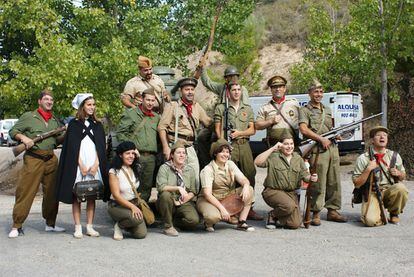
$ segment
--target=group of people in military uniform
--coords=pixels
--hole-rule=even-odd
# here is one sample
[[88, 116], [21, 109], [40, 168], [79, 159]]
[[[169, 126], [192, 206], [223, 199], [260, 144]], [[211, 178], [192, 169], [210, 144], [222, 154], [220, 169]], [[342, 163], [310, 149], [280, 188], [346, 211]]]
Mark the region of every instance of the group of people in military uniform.
[[[238, 229], [249, 231], [254, 230], [245, 220], [264, 220], [263, 216], [254, 211], [255, 165], [268, 168], [262, 195], [265, 201], [272, 209], [267, 215], [266, 228], [279, 226], [295, 229], [301, 225], [302, 217], [300, 210], [298, 192], [303, 181], [311, 183], [311, 209], [313, 214], [311, 224], [315, 226], [321, 225], [321, 210], [327, 208], [327, 221], [342, 222], [348, 221], [339, 211], [341, 207], [341, 187], [338, 146], [321, 135], [333, 128], [332, 110], [322, 103], [324, 89], [318, 81], [313, 82], [308, 91], [310, 100], [306, 106], [300, 107], [296, 99], [286, 99], [286, 79], [278, 75], [271, 77], [267, 83], [272, 95], [271, 100], [260, 108], [256, 118], [250, 105], [247, 89], [240, 84], [239, 73], [235, 67], [228, 67], [224, 74], [225, 82], [221, 84], [211, 81], [204, 69], [200, 79], [205, 87], [215, 93], [218, 97], [213, 118], [209, 117], [201, 105], [195, 101], [195, 89], [199, 81], [192, 77], [180, 79], [176, 86], [181, 98], [173, 102], [160, 77], [152, 73], [152, 62], [148, 57], [138, 56], [138, 75], [128, 81], [120, 98], [125, 107], [116, 134], [118, 142], [132, 142], [137, 149], [141, 170], [137, 190], [144, 201], [149, 201], [152, 187], [157, 187], [158, 193], [157, 207], [164, 223], [164, 234], [177, 237], [178, 233], [174, 226], [176, 220], [185, 228], [193, 228], [201, 221], [197, 212], [205, 216], [205, 230], [214, 232], [214, 224], [221, 220], [237, 225]], [[57, 144], [57, 138], [51, 138], [33, 146], [32, 138], [41, 132], [53, 128], [41, 114], [48, 109], [47, 100], [39, 97], [39, 109], [24, 115], [9, 133], [13, 138], [24, 143], [27, 149], [21, 178], [16, 191], [16, 202], [13, 214], [14, 228], [20, 228], [29, 211], [36, 189], [25, 191], [27, 180], [35, 176], [36, 183], [44, 182], [44, 215], [49, 231], [62, 231], [54, 224], [57, 212], [57, 204], [47, 187], [52, 186], [56, 160], [51, 151]], [[395, 165], [389, 168], [393, 151], [387, 150], [388, 130], [382, 127], [371, 130], [371, 138], [377, 159], [371, 162], [364, 153], [358, 158], [353, 178], [356, 188], [365, 184], [372, 169], [379, 166], [384, 170], [380, 182], [384, 195], [384, 203], [390, 213], [390, 221], [398, 224], [398, 217], [405, 205], [408, 193], [401, 181], [406, 177], [401, 158], [398, 154]], [[254, 160], [248, 140], [257, 130], [267, 130], [266, 141], [269, 148]], [[318, 142], [307, 158], [316, 171], [311, 173], [296, 148], [301, 137]], [[231, 216], [220, 201], [232, 193], [240, 194], [242, 210]], [[376, 212], [364, 212], [363, 222], [370, 226], [377, 225]], [[38, 171], [28, 171], [33, 162], [40, 163]], [[23, 125], [34, 125], [39, 128], [22, 128]], [[218, 196], [216, 189], [225, 193]], [[15, 231], [10, 237], [18, 236]], [[41, 159], [33, 155], [41, 155]]]

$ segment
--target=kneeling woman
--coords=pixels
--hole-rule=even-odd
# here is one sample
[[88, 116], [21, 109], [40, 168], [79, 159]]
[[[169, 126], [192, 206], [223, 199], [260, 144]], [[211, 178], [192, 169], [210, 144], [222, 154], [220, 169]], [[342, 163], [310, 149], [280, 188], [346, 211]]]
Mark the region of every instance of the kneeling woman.
[[178, 236], [178, 231], [174, 228], [173, 221], [180, 229], [194, 229], [199, 222], [199, 217], [195, 205], [196, 195], [197, 193], [195, 171], [191, 166], [186, 163], [187, 155], [185, 145], [179, 141], [171, 147], [170, 160], [163, 164], [159, 169], [156, 180], [156, 184], [158, 192], [158, 209], [164, 221], [164, 234], [171, 236]]
[[[237, 229], [245, 231], [254, 231], [254, 228], [250, 226], [245, 222], [253, 201], [253, 190], [247, 178], [243, 174], [233, 161], [229, 160], [231, 147], [226, 140], [220, 139], [216, 142], [212, 144], [211, 153], [214, 159], [200, 172], [200, 178], [202, 189], [202, 193], [197, 202], [197, 208], [204, 218], [206, 231], [213, 232], [215, 224], [221, 220], [229, 222], [232, 217], [220, 201], [232, 194], [239, 194], [243, 203], [243, 208], [240, 213], [238, 222]], [[235, 188], [236, 181], [242, 187]]]
[[255, 158], [254, 163], [259, 167], [267, 167], [267, 176], [263, 185], [265, 188], [262, 195], [265, 202], [274, 209], [268, 214], [268, 218], [266, 224], [266, 228], [271, 229], [275, 229], [277, 220], [283, 228], [295, 229], [299, 228], [302, 220], [297, 195], [295, 190], [301, 187], [301, 180], [317, 182], [317, 175], [310, 175], [301, 156], [294, 151], [294, 142], [291, 135], [285, 134], [279, 142]]
[[138, 176], [138, 152], [133, 142], [126, 141], [119, 144], [116, 150], [116, 155], [113, 160], [111, 168], [109, 172], [109, 183], [111, 192], [110, 201], [108, 207], [108, 213], [116, 223], [114, 227], [114, 240], [122, 240], [123, 236], [122, 229], [127, 230], [134, 238], [138, 239], [145, 238], [147, 231], [142, 212], [137, 206], [137, 189], [139, 185]]

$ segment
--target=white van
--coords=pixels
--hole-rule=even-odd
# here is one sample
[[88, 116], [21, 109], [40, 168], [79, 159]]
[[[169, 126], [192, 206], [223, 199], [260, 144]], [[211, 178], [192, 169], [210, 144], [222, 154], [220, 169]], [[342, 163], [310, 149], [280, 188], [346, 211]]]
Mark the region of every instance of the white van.
[[[334, 128], [342, 126], [361, 119], [363, 118], [363, 108], [361, 95], [359, 93], [339, 91], [340, 92], [334, 92], [324, 93], [323, 99], [322, 103], [326, 106], [330, 107], [333, 113], [334, 119]], [[343, 140], [338, 143], [340, 154], [344, 155], [348, 153], [355, 152], [362, 153], [365, 147], [363, 139], [362, 124], [360, 124], [359, 128], [355, 130], [353, 136], [348, 139]], [[266, 136], [266, 130], [259, 130], [254, 136], [250, 137], [250, 143], [254, 156], [266, 150], [266, 146], [263, 140]], [[270, 101], [272, 95], [266, 96], [256, 96], [250, 97], [250, 104], [254, 112], [257, 117], [257, 113], [261, 106]], [[296, 95], [286, 95], [286, 98], [296, 98], [300, 105], [303, 106], [307, 104], [309, 100], [308, 94], [298, 94]]]
[[0, 145], [6, 144], [9, 145], [9, 144], [14, 141], [10, 138], [9, 137], [9, 131], [14, 125], [17, 121], [19, 119], [6, 119], [0, 121]]

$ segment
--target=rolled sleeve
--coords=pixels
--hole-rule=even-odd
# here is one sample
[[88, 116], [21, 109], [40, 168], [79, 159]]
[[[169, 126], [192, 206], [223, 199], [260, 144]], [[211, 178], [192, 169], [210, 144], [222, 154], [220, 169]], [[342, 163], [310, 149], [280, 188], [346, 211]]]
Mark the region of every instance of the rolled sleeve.
[[169, 169], [167, 165], [161, 165], [161, 166], [159, 169], [156, 179], [156, 187], [159, 193], [162, 192], [165, 186], [168, 185], [168, 171]]
[[352, 176], [352, 180], [354, 180], [360, 176], [366, 168], [369, 162], [369, 158], [368, 160], [365, 154], [361, 154], [357, 159], [355, 163], [355, 167]]
[[204, 188], [212, 188], [214, 179], [214, 172], [210, 165], [207, 165], [200, 173], [200, 179], [201, 187]]
[[177, 103], [174, 103], [171, 105], [166, 106], [159, 122], [158, 129], [158, 131], [167, 130], [169, 125], [170, 125], [172, 120], [173, 120], [174, 111], [176, 107]]
[[24, 113], [10, 130], [9, 133], [10, 136], [14, 139], [17, 134], [24, 134], [30, 125], [28, 122], [33, 117], [31, 112], [26, 112], [28, 113]]
[[299, 109], [299, 115], [298, 124], [305, 123], [308, 127], [309, 125], [309, 118], [307, 112], [305, 111], [306, 107], [303, 107]]
[[214, 116], [214, 122], [216, 123], [220, 123], [222, 120], [223, 115], [224, 111], [224, 105], [223, 105], [220, 104], [216, 106]]

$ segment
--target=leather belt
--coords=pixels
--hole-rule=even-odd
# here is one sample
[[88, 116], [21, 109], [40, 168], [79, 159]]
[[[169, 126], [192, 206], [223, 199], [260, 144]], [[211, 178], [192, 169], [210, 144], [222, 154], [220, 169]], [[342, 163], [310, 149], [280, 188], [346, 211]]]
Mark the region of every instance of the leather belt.
[[238, 139], [232, 140], [231, 144], [236, 144], [241, 145], [246, 143], [250, 141], [249, 140], [248, 138], [242, 138]]
[[28, 155], [35, 158], [42, 160], [45, 162], [46, 162], [53, 158], [54, 156], [53, 154], [49, 154], [45, 156], [35, 153], [31, 151], [26, 151], [26, 155]]
[[[194, 142], [194, 138], [195, 140], [194, 136], [187, 136], [179, 134], [178, 133], [178, 138], [182, 139], [189, 142]], [[171, 132], [168, 132], [168, 135], [173, 137], [173, 138], [175, 137], [175, 133]]]

